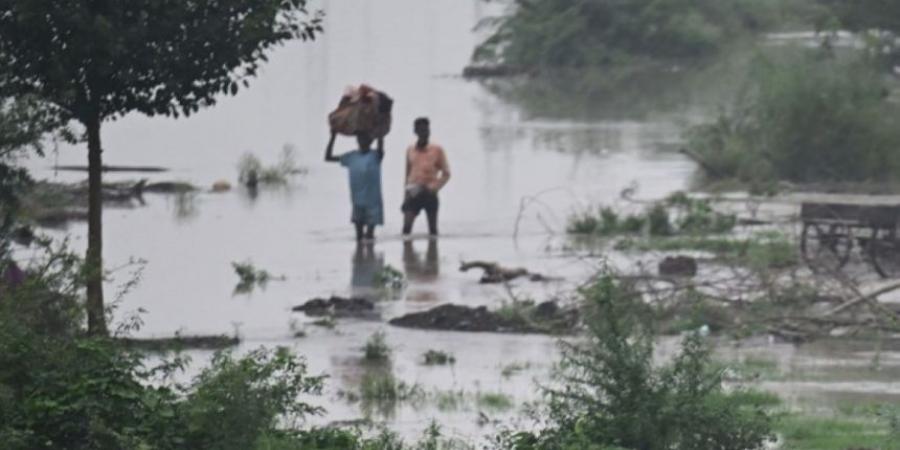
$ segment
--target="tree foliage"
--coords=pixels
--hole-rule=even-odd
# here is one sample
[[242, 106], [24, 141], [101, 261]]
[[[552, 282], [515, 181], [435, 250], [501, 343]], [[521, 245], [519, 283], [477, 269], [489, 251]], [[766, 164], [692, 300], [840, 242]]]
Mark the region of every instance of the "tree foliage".
[[306, 0], [91, 0], [42, 1], [2, 0], [0, 7], [0, 92], [15, 95], [33, 95], [56, 106], [63, 117], [86, 122], [95, 117], [103, 119], [135, 111], [150, 115], [188, 115], [214, 103], [218, 94], [237, 94], [239, 84], [256, 75], [267, 50], [290, 39], [311, 39], [321, 30], [319, 13], [307, 20]]
[[668, 364], [660, 367], [654, 363], [653, 333], [646, 305], [633, 292], [610, 277], [604, 276], [582, 291], [586, 304], [588, 333], [584, 341], [564, 344], [558, 383], [547, 390], [549, 426], [536, 433], [522, 432], [507, 435], [504, 443], [507, 448], [519, 450], [571, 450], [580, 449], [603, 450], [621, 449], [652, 450], [698, 449], [747, 450], [761, 448], [770, 435], [770, 419], [764, 410], [723, 389], [722, 373], [712, 365], [708, 346], [695, 334], [689, 335], [682, 344], [681, 352]]
[[102, 232], [102, 164], [101, 123], [132, 112], [172, 116], [188, 115], [215, 103], [217, 95], [233, 95], [254, 76], [271, 48], [290, 39], [312, 39], [320, 31], [321, 13], [309, 17], [305, 0], [0, 0], [0, 98], [31, 96], [49, 106], [61, 122], [78, 121], [85, 127], [88, 150], [88, 231], [86, 263], [88, 274], [86, 281], [89, 330], [95, 334], [106, 334], [103, 293]]
[[574, 67], [613, 63], [638, 59], [671, 60], [703, 57], [713, 54], [735, 39], [745, 34], [764, 30], [773, 24], [791, 2], [731, 0], [518, 0], [508, 15], [493, 22], [495, 32], [476, 50], [475, 59], [497, 61], [512, 65], [530, 67]]

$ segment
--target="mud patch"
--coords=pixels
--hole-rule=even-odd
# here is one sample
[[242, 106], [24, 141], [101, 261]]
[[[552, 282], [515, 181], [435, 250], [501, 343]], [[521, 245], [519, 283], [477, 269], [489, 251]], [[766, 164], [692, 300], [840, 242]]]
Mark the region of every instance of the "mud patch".
[[538, 305], [526, 304], [507, 307], [497, 311], [491, 311], [484, 307], [472, 307], [450, 304], [445, 304], [423, 312], [408, 314], [388, 321], [391, 325], [408, 328], [453, 331], [513, 333], [563, 333], [573, 330], [577, 324], [578, 314], [576, 310], [562, 308], [554, 302], [545, 302]]
[[346, 298], [333, 296], [327, 299], [323, 298], [314, 298], [301, 305], [291, 308], [295, 312], [303, 312], [311, 317], [337, 317], [341, 318], [352, 317], [358, 318], [363, 317], [371, 317], [376, 315], [374, 302], [366, 299], [354, 297]]

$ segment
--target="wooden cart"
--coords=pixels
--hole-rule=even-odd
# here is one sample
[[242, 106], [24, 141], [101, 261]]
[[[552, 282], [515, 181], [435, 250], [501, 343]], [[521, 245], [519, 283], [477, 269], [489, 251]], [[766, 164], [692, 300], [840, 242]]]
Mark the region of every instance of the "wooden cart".
[[900, 205], [877, 205], [834, 203], [803, 203], [801, 207], [801, 218], [803, 225], [800, 244], [804, 259], [813, 270], [823, 272], [832, 272], [840, 270], [847, 262], [853, 249], [857, 247], [867, 256], [878, 273], [883, 277], [900, 277], [900, 234], [897, 229], [900, 222]]

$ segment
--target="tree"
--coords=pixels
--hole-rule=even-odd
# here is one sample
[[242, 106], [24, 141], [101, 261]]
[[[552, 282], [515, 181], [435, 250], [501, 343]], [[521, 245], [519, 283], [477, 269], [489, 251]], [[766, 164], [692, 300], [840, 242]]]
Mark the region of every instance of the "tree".
[[893, 0], [819, 0], [837, 16], [841, 26], [854, 31], [878, 30], [891, 32], [895, 34], [900, 32], [900, 2]]
[[87, 302], [89, 331], [93, 334], [106, 334], [102, 284], [102, 164], [101, 123], [135, 111], [148, 115], [187, 116], [215, 103], [217, 95], [235, 95], [256, 73], [268, 50], [291, 39], [312, 40], [321, 30], [322, 12], [309, 13], [305, 0], [0, 0], [0, 95], [33, 95], [49, 104], [63, 121], [76, 121], [84, 126], [88, 148], [89, 205], [87, 265]]
[[42, 141], [47, 134], [56, 131], [62, 136], [64, 130], [39, 102], [32, 98], [18, 98], [16, 99], [0, 99], [0, 264], [6, 252], [7, 233], [12, 225], [19, 206], [20, 197], [31, 181], [26, 170], [15, 165], [16, 156], [30, 150], [42, 156], [43, 152]]

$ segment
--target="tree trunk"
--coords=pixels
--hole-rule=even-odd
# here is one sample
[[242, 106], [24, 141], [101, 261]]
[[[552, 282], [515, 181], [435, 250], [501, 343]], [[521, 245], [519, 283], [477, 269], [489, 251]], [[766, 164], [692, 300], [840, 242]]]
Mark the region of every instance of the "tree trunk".
[[102, 154], [100, 132], [100, 118], [95, 116], [89, 119], [86, 124], [88, 139], [88, 180], [89, 184], [88, 201], [88, 244], [86, 258], [87, 309], [88, 319], [88, 332], [92, 335], [108, 335], [107, 331], [103, 294], [103, 281], [104, 275], [102, 259]]

